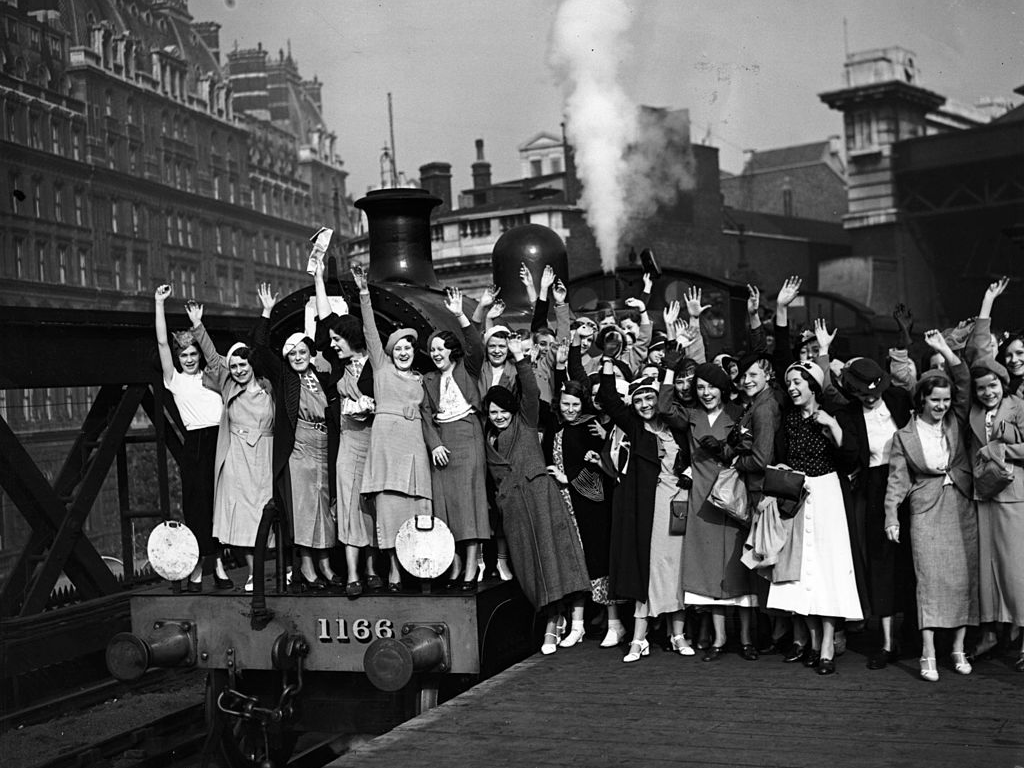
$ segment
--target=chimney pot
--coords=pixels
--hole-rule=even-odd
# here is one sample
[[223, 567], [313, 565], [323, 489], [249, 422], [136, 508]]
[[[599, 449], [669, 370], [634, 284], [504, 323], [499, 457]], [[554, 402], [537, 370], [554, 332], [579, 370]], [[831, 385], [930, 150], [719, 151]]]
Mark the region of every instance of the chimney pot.
[[484, 161], [484, 139], [475, 139], [476, 155], [476, 161]]

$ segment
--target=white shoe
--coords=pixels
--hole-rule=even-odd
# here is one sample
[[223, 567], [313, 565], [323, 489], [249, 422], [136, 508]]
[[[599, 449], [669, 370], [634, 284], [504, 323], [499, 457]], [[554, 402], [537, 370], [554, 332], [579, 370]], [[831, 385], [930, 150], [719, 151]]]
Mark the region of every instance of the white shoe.
[[478, 572], [476, 580], [478, 582], [483, 582], [485, 576], [486, 568], [486, 564], [483, 558], [480, 557], [477, 564]]
[[244, 586], [244, 591], [250, 594], [253, 590], [253, 578], [250, 574]]
[[954, 664], [954, 668], [957, 673], [964, 675], [968, 675], [972, 673], [973, 669], [964, 652], [952, 652], [951, 657]]
[[670, 641], [674, 651], [683, 656], [693, 656], [696, 654], [694, 649], [684, 635], [673, 635]]
[[600, 647], [605, 648], [615, 647], [622, 644], [626, 636], [626, 631], [624, 627], [618, 628], [609, 628], [604, 638], [600, 643]]
[[513, 576], [508, 564], [508, 557], [499, 555], [497, 559], [497, 563], [496, 567], [500, 578], [503, 581], [508, 581], [512, 580]]
[[920, 667], [920, 674], [921, 678], [932, 683], [938, 681], [939, 677], [936, 664], [936, 659], [933, 657], [923, 657], [919, 659]]
[[641, 641], [632, 641], [629, 646], [629, 651], [623, 658], [623, 663], [630, 663], [638, 661], [642, 657], [649, 655], [649, 642], [645, 640]]
[[[541, 653], [544, 655], [549, 655], [555, 653], [558, 647], [558, 635], [554, 633], [545, 633], [544, 638], [545, 642], [541, 645]], [[553, 642], [548, 642], [549, 637], [553, 639]]]
[[573, 628], [564, 639], [560, 641], [559, 646], [563, 648], [568, 648], [574, 646], [583, 642], [584, 638], [584, 630]]

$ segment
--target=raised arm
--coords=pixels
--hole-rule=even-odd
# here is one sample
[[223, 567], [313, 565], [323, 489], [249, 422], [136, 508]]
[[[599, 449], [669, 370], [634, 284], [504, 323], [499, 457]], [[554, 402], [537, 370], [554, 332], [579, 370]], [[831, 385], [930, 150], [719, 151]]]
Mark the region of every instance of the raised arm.
[[175, 372], [172, 354], [169, 343], [165, 315], [165, 301], [171, 294], [171, 285], [164, 284], [157, 288], [154, 296], [155, 300], [155, 325], [157, 344], [164, 385], [169, 385]]
[[513, 334], [508, 341], [509, 352], [514, 359], [520, 391], [520, 414], [528, 426], [535, 428], [539, 427], [540, 395], [540, 390], [530, 361], [526, 356], [523, 350], [522, 340]]
[[615, 385], [614, 367], [611, 358], [603, 358], [598, 393], [598, 399], [604, 412], [609, 416], [614, 424], [628, 434], [632, 431], [632, 419], [630, 409], [622, 402]]
[[283, 373], [283, 364], [280, 356], [274, 350], [270, 349], [269, 336], [271, 313], [279, 298], [279, 293], [273, 293], [269, 283], [261, 283], [258, 288], [257, 294], [263, 309], [254, 329], [253, 334], [253, 352], [257, 357], [258, 365], [264, 369], [264, 375], [268, 375], [276, 379]]
[[784, 371], [794, 360], [788, 322], [788, 308], [798, 295], [802, 280], [796, 276], [791, 276], [785, 280], [777, 296], [776, 311], [774, 320], [775, 330], [775, 348], [773, 362], [777, 371]]
[[567, 295], [567, 289], [560, 280], [557, 280], [552, 288], [552, 295], [554, 302], [556, 321], [555, 331], [557, 340], [565, 340], [569, 339], [571, 320], [570, 310], [566, 301]]
[[706, 349], [700, 329], [700, 316], [712, 305], [702, 305], [702, 290], [692, 286], [684, 297], [689, 320], [689, 327], [698, 331], [688, 352], [688, 356], [695, 360], [698, 364], [706, 362]]
[[329, 302], [324, 281], [324, 264], [322, 259], [316, 261], [316, 268], [314, 274], [314, 285], [316, 301], [316, 309], [317, 317], [322, 320], [332, 313], [332, 309]]
[[359, 291], [360, 310], [363, 323], [363, 328], [369, 360], [375, 371], [383, 370], [383, 366], [388, 362], [384, 351], [380, 333], [375, 320], [369, 292], [367, 274], [361, 267], [357, 266], [352, 269], [353, 278]]
[[684, 407], [676, 401], [674, 383], [675, 372], [671, 368], [664, 371], [662, 383], [659, 389], [656, 409], [658, 413], [671, 429], [678, 431], [684, 431], [689, 429], [689, 419]]
[[983, 357], [990, 357], [995, 358], [997, 350], [991, 348], [991, 311], [995, 300], [1005, 291], [1008, 284], [1008, 278], [1004, 277], [990, 284], [983, 297], [980, 311], [966, 345], [965, 354], [968, 365], [973, 365], [974, 361]]
[[532, 305], [538, 300], [538, 294], [533, 275], [525, 262], [521, 262], [519, 274], [520, 280], [526, 291], [528, 299]]

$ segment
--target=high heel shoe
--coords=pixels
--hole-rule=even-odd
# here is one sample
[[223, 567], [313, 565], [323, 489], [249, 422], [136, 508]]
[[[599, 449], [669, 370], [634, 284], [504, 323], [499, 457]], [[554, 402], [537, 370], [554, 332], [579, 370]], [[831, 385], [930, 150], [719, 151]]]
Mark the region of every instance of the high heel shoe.
[[509, 567], [507, 555], [498, 555], [496, 568], [499, 576], [502, 581], [512, 581], [513, 575]]
[[782, 660], [785, 663], [794, 663], [803, 661], [807, 650], [802, 644], [794, 642], [785, 655]]
[[932, 683], [938, 681], [939, 677], [936, 664], [936, 659], [933, 657], [922, 657], [919, 659], [920, 667], [920, 674], [921, 678]]
[[808, 668], [813, 668], [818, 666], [821, 658], [819, 650], [810, 649], [805, 653], [802, 664]]
[[308, 579], [300, 572], [298, 581], [301, 591], [320, 591], [327, 588], [327, 584], [318, 576], [312, 579]]
[[723, 652], [724, 646], [711, 645], [705, 652], [702, 658], [702, 661], [707, 662], [712, 662], [718, 660], [721, 656]]
[[486, 571], [486, 564], [483, 558], [481, 556], [478, 560], [477, 567], [478, 571], [476, 579], [477, 582], [481, 582], [484, 580]]
[[368, 575], [366, 581], [366, 588], [371, 591], [378, 591], [383, 589], [383, 580], [378, 574], [374, 574], [372, 575]]
[[244, 592], [251, 593], [253, 590], [253, 577], [254, 576], [250, 575], [247, 580], [243, 588]]
[[641, 657], [648, 656], [650, 652], [650, 645], [646, 639], [641, 641], [631, 641], [629, 647], [629, 652], [623, 658], [623, 663], [630, 663], [638, 661]]
[[836, 665], [834, 659], [828, 658], [821, 658], [818, 663], [817, 669], [816, 670], [817, 674], [822, 676], [835, 674], [836, 670]]
[[683, 656], [695, 656], [695, 650], [683, 634], [678, 635], [673, 635], [670, 640], [672, 650]]
[[214, 582], [215, 588], [221, 590], [232, 589], [234, 586], [234, 582], [230, 578], [226, 577], [222, 579], [218, 576], [214, 575]]
[[954, 670], [958, 673], [964, 675], [969, 675], [974, 670], [971, 664], [967, 659], [965, 652], [954, 652], [950, 655], [954, 665]]
[[623, 642], [626, 636], [626, 632], [625, 628], [621, 626], [617, 628], [609, 627], [604, 638], [598, 647], [605, 648], [609, 648], [618, 646]]
[[[544, 636], [544, 642], [541, 647], [541, 654], [548, 655], [555, 653], [558, 647], [559, 638], [558, 634], [547, 632]], [[553, 642], [548, 642], [548, 638], [552, 638]]]
[[585, 634], [583, 629], [574, 627], [559, 643], [559, 647], [564, 648], [572, 647], [583, 642]]

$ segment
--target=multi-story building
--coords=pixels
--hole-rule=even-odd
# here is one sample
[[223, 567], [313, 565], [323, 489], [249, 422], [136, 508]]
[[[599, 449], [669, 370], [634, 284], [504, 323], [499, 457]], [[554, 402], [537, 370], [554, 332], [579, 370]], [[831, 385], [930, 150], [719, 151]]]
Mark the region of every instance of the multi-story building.
[[[336, 152], [336, 137], [323, 122], [320, 80], [304, 80], [289, 51], [272, 55], [261, 47], [221, 54], [218, 23], [194, 21], [184, 0], [1, 0], [3, 42], [0, 51], [0, 225], [0, 304], [19, 306], [151, 311], [154, 287], [171, 283], [175, 299], [193, 298], [205, 304], [208, 313], [253, 313], [257, 283], [268, 281], [285, 294], [304, 284], [309, 236], [321, 225], [335, 229], [339, 241], [351, 234], [353, 220], [343, 164]], [[0, 415], [21, 438], [46, 473], [58, 470], [69, 431], [79, 424], [92, 399], [92, 390], [71, 386], [56, 391], [0, 389]], [[0, 496], [0, 547], [6, 552], [25, 531], [9, 501]], [[93, 524], [110, 511], [109, 498], [93, 511]]]

